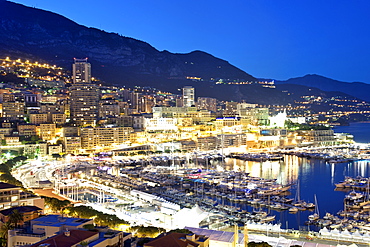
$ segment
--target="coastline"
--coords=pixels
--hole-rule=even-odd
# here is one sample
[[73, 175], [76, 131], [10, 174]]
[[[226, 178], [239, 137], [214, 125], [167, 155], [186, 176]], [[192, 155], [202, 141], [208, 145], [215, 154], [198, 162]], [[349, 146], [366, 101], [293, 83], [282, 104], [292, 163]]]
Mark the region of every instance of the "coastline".
[[361, 122], [353, 122], [349, 124], [351, 125], [345, 126], [334, 126], [333, 129], [335, 133], [348, 133], [354, 136], [353, 137], [353, 138], [356, 143], [370, 143], [370, 121], [363, 121]]
[[362, 123], [370, 123], [370, 120], [366, 121], [356, 121], [348, 122], [348, 125], [342, 125], [334, 126], [335, 129], [335, 127], [346, 126], [350, 126], [351, 124]]

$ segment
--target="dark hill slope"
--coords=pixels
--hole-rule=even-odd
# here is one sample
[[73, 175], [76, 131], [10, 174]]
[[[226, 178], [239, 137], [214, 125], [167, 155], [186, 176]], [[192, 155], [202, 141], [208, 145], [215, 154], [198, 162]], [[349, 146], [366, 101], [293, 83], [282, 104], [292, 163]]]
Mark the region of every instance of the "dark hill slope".
[[42, 59], [66, 68], [70, 68], [74, 57], [79, 58], [88, 57], [92, 65], [93, 75], [111, 83], [130, 86], [135, 85], [145, 85], [164, 86], [169, 83], [174, 87], [179, 86], [186, 82], [185, 78], [189, 76], [201, 77], [205, 82], [209, 82], [211, 78], [231, 80], [255, 81], [255, 78], [225, 61], [204, 52], [196, 51], [186, 54], [175, 54], [165, 51], [160, 52], [147, 43], [113, 33], [109, 33], [93, 28], [88, 28], [78, 24], [60, 15], [50, 12], [25, 6], [7, 1], [0, 0], [0, 54], [31, 59]]
[[370, 84], [363, 83], [359, 82], [353, 82], [351, 83], [339, 81], [328, 78], [318, 75], [313, 74], [309, 74], [302, 77], [292, 78], [285, 81], [274, 81], [278, 84], [294, 84], [301, 85], [318, 88], [324, 91], [337, 91], [345, 93], [370, 102]]
[[[223, 100], [245, 101], [253, 103], [266, 104], [281, 104], [294, 103], [295, 98], [300, 93], [294, 93], [290, 87], [291, 94], [287, 94], [284, 90], [278, 89], [264, 88], [258, 84], [246, 85], [215, 85], [215, 81], [221, 79], [226, 82], [235, 80], [246, 81], [257, 81], [257, 79], [223, 60], [201, 51], [195, 51], [185, 54], [176, 54], [165, 51], [159, 51], [147, 43], [113, 33], [109, 33], [93, 28], [88, 28], [78, 24], [60, 15], [50, 12], [25, 6], [7, 1], [0, 0], [0, 57], [10, 56], [14, 58], [36, 59], [45, 61], [68, 69], [72, 67], [73, 58], [83, 58], [88, 57], [92, 65], [92, 74], [106, 82], [122, 86], [149, 85], [160, 89], [179, 93], [178, 89], [186, 85], [193, 85], [196, 89], [196, 96], [204, 96], [213, 97]], [[202, 79], [198, 81], [186, 80], [187, 77], [197, 77]], [[360, 90], [361, 94], [366, 94], [368, 90]], [[310, 81], [310, 86], [317, 85]], [[340, 89], [335, 85], [335, 91]], [[322, 90], [333, 90], [330, 88]]]

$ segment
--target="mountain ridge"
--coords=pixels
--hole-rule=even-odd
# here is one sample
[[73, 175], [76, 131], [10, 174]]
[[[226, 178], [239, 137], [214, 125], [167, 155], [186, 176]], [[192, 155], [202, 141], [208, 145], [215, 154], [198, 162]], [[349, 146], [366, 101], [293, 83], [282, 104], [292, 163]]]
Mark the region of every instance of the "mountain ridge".
[[[207, 82], [212, 79], [241, 80], [255, 81], [254, 77], [225, 61], [210, 54], [200, 51], [194, 51], [182, 54], [165, 51], [159, 51], [148, 43], [114, 33], [110, 33], [94, 28], [82, 26], [67, 18], [49, 11], [28, 7], [8, 1], [0, 1], [0, 46], [0, 52], [7, 55], [22, 55], [35, 57], [49, 61], [63, 67], [70, 67], [74, 57], [79, 58], [88, 57], [95, 74], [110, 83], [127, 84], [133, 84], [137, 75], [136, 84], [148, 83], [175, 78], [179, 80], [184, 80], [188, 77], [198, 77]], [[113, 72], [104, 70], [108, 66], [114, 67], [114, 71], [121, 69], [127, 77], [120, 74], [116, 77]]]
[[279, 85], [284, 84], [293, 84], [306, 86], [313, 87], [320, 89], [324, 91], [338, 91], [354, 96], [358, 98], [366, 101], [370, 101], [370, 96], [368, 93], [370, 90], [370, 84], [365, 83], [361, 82], [345, 82], [333, 79], [323, 76], [315, 74], [308, 74], [301, 77], [297, 77], [286, 80], [275, 80], [275, 84]]
[[[109, 33], [93, 27], [85, 27], [61, 15], [48, 11], [30, 7], [4, 0], [0, 0], [0, 53], [4, 56], [14, 56], [22, 58], [40, 60], [66, 68], [72, 68], [73, 58], [83, 58], [88, 57], [92, 67], [92, 74], [105, 82], [119, 86], [149, 86], [175, 93], [184, 86], [189, 85], [195, 87], [197, 96], [218, 98], [219, 100], [242, 101], [266, 105], [293, 103], [298, 99], [292, 96], [300, 95], [308, 90], [302, 87], [294, 95], [291, 91], [289, 95], [277, 85], [275, 89], [267, 88], [257, 84], [239, 84], [227, 85], [228, 82], [257, 82], [256, 78], [224, 60], [202, 51], [197, 50], [187, 53], [172, 53], [166, 50], [159, 51], [146, 42], [114, 33]], [[314, 91], [323, 96], [324, 92]], [[190, 76], [194, 80], [187, 80]], [[221, 81], [221, 85], [215, 83]]]

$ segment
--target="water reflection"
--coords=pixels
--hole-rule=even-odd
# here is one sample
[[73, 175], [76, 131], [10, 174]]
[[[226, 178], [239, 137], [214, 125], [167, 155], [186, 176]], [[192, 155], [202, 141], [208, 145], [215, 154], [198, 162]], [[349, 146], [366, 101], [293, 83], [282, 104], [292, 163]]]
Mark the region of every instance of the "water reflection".
[[[344, 208], [343, 203], [344, 196], [348, 192], [340, 191], [334, 191], [336, 183], [344, 180], [345, 176], [349, 176], [354, 177], [358, 176], [369, 177], [369, 161], [367, 160], [344, 163], [329, 163], [323, 160], [308, 159], [295, 156], [285, 155], [283, 161], [274, 161], [260, 162], [237, 160], [239, 159], [226, 158], [223, 165], [220, 160], [212, 163], [227, 170], [250, 172], [250, 176], [266, 178], [267, 179], [277, 179], [277, 182], [283, 184], [295, 184], [299, 183], [299, 188], [300, 198], [309, 202], [314, 202], [314, 196], [316, 194], [322, 217], [327, 212], [335, 214]], [[308, 211], [300, 212], [294, 215], [290, 214], [286, 211], [281, 212], [273, 211], [271, 212], [276, 215], [276, 223], [281, 223], [284, 228], [286, 224], [297, 229], [307, 221], [307, 216], [312, 213]], [[292, 186], [290, 191], [293, 198], [297, 193], [298, 186]]]
[[331, 163], [331, 183], [334, 184], [334, 179], [335, 171], [335, 167], [334, 163]]
[[[286, 156], [285, 161], [267, 161], [263, 162], [247, 161], [231, 158], [226, 158], [224, 162], [223, 169], [231, 171], [242, 171], [248, 173], [253, 177], [260, 177], [268, 179], [277, 179], [277, 182], [283, 184], [294, 183], [297, 181], [299, 174], [299, 167], [300, 165], [299, 158], [295, 156]], [[220, 161], [213, 161], [212, 165], [218, 168], [217, 170], [221, 170], [222, 165]]]

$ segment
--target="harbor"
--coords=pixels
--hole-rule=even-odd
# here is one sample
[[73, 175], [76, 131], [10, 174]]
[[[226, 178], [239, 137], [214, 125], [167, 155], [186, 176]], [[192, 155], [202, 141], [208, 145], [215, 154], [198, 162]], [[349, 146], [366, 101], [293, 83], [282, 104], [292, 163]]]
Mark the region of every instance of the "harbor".
[[[343, 182], [350, 177], [357, 182], [364, 182], [368, 172], [368, 160], [360, 160], [343, 163], [330, 163], [325, 160], [290, 155], [284, 155], [282, 160], [261, 162], [215, 156], [205, 160], [198, 155], [193, 162], [177, 157], [153, 157], [154, 163], [147, 159], [135, 160], [131, 159], [100, 162], [97, 170], [92, 164], [87, 168], [83, 165], [73, 164], [59, 175], [76, 184], [63, 182], [58, 189], [61, 195], [74, 200], [78, 204], [88, 205], [107, 213], [112, 213], [122, 217], [126, 220], [133, 221], [146, 225], [164, 226], [175, 221], [178, 213], [174, 213], [174, 218], [170, 220], [161, 213], [165, 208], [172, 212], [184, 210], [188, 212], [209, 213], [199, 222], [199, 227], [209, 229], [228, 229], [234, 225], [247, 226], [250, 231], [273, 235], [293, 235], [298, 234], [321, 239], [361, 242], [368, 240], [368, 230], [366, 214], [361, 214], [357, 217], [350, 216], [354, 211], [348, 207], [347, 215], [343, 215], [345, 198], [349, 197], [351, 191], [336, 190], [336, 184]], [[83, 194], [93, 194], [93, 200], [82, 199]], [[89, 175], [82, 179], [76, 175], [82, 171]], [[105, 181], [103, 186], [96, 182]]]
[[[347, 192], [343, 191], [335, 191], [335, 183], [343, 180], [346, 175], [365, 175], [368, 161], [364, 160], [347, 163], [330, 163], [322, 159], [310, 159], [293, 155], [284, 155], [283, 160], [258, 162], [232, 158], [213, 158], [202, 162], [198, 156], [197, 161], [187, 165], [186, 160], [156, 157], [157, 164], [152, 166], [150, 160], [143, 160], [112, 163], [107, 162], [94, 172], [91, 178], [102, 179], [114, 187], [121, 187], [127, 190], [135, 190], [144, 191], [172, 203], [190, 208], [197, 204], [205, 211], [224, 214], [225, 218], [224, 222], [241, 224], [251, 221], [258, 223], [269, 222], [279, 224], [285, 228], [318, 230], [324, 225], [314, 224], [309, 224], [309, 216], [315, 212], [316, 206], [314, 199], [315, 194], [321, 210], [321, 217], [328, 213], [334, 215], [343, 209], [343, 201]], [[61, 194], [66, 193], [63, 189], [59, 188]], [[329, 193], [331, 200], [327, 199]]]
[[[57, 168], [51, 164], [45, 164], [50, 170], [45, 172], [45, 177], [51, 178], [55, 193], [80, 205], [87, 205], [106, 213], [115, 214], [124, 219], [137, 224], [150, 225], [162, 227], [171, 226], [183, 227], [184, 225], [173, 225], [177, 216], [185, 211], [207, 216], [199, 217], [198, 227], [218, 230], [227, 229], [235, 225], [246, 226], [252, 231], [280, 234], [289, 234], [298, 232], [302, 235], [308, 233], [317, 238], [337, 239], [343, 233], [347, 239], [366, 239], [369, 231], [368, 197], [366, 196], [369, 173], [369, 161], [366, 156], [368, 145], [299, 148], [260, 153], [256, 151], [237, 156], [228, 154], [223, 156], [221, 152], [207, 153], [171, 153], [164, 155], [157, 154], [133, 157], [117, 157], [102, 160], [92, 159], [86, 161], [76, 160], [65, 163], [61, 162]], [[44, 183], [32, 182], [37, 187]], [[171, 219], [165, 216], [169, 213]]]

